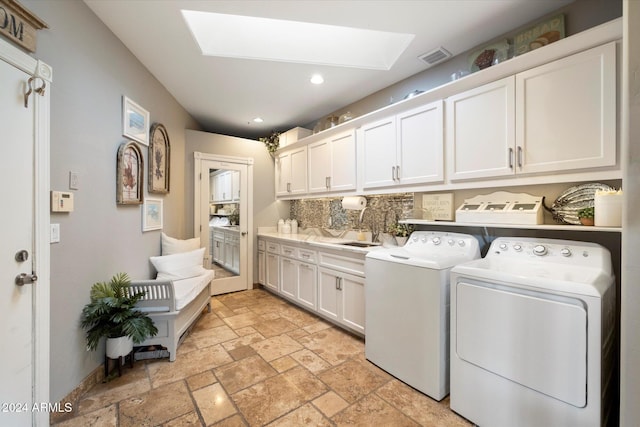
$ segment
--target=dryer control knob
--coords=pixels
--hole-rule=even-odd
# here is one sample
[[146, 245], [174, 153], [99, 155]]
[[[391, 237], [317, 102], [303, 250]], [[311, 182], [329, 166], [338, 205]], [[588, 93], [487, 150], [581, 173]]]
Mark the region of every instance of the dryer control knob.
[[458, 243], [458, 244], [460, 247], [464, 247], [466, 244], [467, 243], [463, 240], [459, 240]]
[[508, 249], [508, 248], [507, 244], [503, 243], [499, 245], [499, 248], [504, 251]]
[[435, 245], [439, 245], [441, 243], [441, 239], [439, 237], [435, 237], [433, 238], [433, 242]]
[[418, 235], [414, 235], [412, 238], [413, 241], [416, 242], [420, 239], [419, 238]]
[[428, 237], [427, 236], [423, 236], [421, 240], [424, 244], [425, 243], [428, 241]]
[[451, 246], [453, 246], [455, 243], [456, 242], [452, 239], [449, 239], [447, 243]]
[[572, 254], [570, 249], [568, 248], [564, 248], [560, 250], [560, 254], [564, 257], [570, 257]]
[[547, 248], [543, 245], [536, 245], [533, 249], [533, 253], [538, 256], [542, 256], [546, 255], [547, 251]]
[[515, 244], [513, 247], [514, 250], [518, 252], [522, 251], [522, 246], [518, 244]]

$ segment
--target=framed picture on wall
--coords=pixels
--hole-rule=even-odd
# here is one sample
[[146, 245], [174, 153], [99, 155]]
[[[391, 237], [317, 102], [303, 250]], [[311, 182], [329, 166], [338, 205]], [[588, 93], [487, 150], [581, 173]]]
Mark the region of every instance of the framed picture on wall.
[[148, 132], [149, 126], [149, 112], [124, 95], [122, 99], [123, 105], [122, 109], [123, 117], [123, 136], [127, 137], [144, 145], [149, 145], [149, 136]]
[[160, 199], [155, 199], [147, 198], [144, 202], [142, 209], [142, 231], [160, 230], [163, 226], [163, 201]]
[[116, 200], [118, 204], [141, 204], [143, 201], [143, 159], [141, 149], [133, 142], [123, 142], [118, 149], [117, 160], [117, 183]]
[[148, 154], [148, 189], [149, 193], [169, 193], [170, 164], [170, 144], [168, 134], [165, 127], [161, 124], [157, 123], [152, 125], [150, 132], [150, 140]]

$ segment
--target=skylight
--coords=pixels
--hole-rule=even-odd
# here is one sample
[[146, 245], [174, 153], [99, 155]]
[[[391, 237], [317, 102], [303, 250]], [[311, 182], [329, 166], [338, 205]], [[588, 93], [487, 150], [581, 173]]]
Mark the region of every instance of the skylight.
[[183, 16], [201, 50], [203, 55], [237, 58], [326, 65], [370, 69], [389, 70], [414, 38], [414, 34], [395, 33], [329, 25], [196, 11], [182, 10]]

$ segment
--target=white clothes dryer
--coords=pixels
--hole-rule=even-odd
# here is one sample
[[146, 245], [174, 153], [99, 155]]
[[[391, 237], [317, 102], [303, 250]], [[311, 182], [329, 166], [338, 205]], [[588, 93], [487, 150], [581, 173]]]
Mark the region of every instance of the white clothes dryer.
[[439, 401], [449, 394], [449, 272], [452, 266], [481, 257], [478, 242], [472, 235], [455, 233], [415, 231], [404, 246], [373, 251], [367, 254], [365, 264], [366, 283], [365, 290], [365, 354], [367, 359], [402, 381]]
[[610, 254], [607, 249], [594, 243], [532, 238], [499, 238], [493, 241], [485, 258], [456, 266], [451, 271], [451, 409], [480, 426], [502, 427], [579, 426], [583, 427], [607, 425], [611, 410], [615, 332], [615, 289]]

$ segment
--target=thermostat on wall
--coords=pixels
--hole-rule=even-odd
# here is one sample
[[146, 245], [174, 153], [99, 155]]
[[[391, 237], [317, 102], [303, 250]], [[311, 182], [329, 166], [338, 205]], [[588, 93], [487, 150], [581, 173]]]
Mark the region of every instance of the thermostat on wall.
[[69, 192], [51, 191], [51, 212], [72, 212], [74, 209], [74, 200], [73, 193]]

